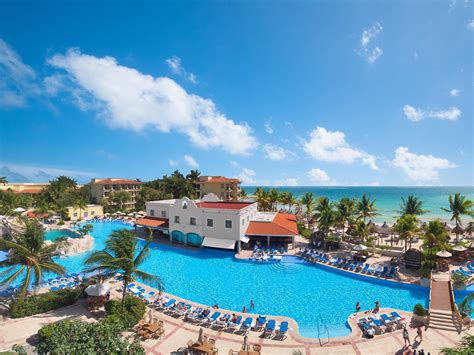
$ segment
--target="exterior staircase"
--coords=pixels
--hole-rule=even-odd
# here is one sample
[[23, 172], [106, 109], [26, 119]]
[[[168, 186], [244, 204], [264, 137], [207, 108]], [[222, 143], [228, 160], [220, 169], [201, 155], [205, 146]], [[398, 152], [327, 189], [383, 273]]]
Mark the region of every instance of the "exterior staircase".
[[457, 308], [454, 298], [452, 285], [449, 273], [447, 274], [432, 275], [430, 289], [430, 300], [428, 324], [430, 328], [448, 331], [455, 331], [460, 333], [462, 328], [462, 319]]

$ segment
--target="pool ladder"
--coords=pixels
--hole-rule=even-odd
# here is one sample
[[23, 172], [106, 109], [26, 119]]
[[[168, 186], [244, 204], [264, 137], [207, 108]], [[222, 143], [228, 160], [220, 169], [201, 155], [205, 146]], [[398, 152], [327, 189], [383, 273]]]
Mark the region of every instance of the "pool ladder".
[[[321, 315], [319, 315], [318, 323], [317, 324], [318, 334], [318, 338], [320, 345], [321, 346], [322, 346], [329, 343], [330, 336], [329, 335], [329, 331], [327, 326], [322, 320]], [[323, 324], [324, 326], [324, 328], [322, 332], [321, 333], [321, 329], [320, 325]], [[325, 339], [322, 339], [321, 334], [326, 335]]]

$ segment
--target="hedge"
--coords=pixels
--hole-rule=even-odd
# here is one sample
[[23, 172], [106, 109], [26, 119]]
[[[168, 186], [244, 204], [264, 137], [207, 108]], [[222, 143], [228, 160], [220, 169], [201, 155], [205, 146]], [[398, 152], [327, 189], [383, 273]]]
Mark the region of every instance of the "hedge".
[[18, 318], [25, 317], [46, 312], [75, 303], [78, 299], [84, 295], [85, 286], [80, 286], [73, 289], [63, 289], [56, 291], [50, 291], [46, 293], [30, 296], [23, 300], [18, 299], [13, 301], [10, 306], [10, 314], [11, 318]]
[[146, 307], [142, 300], [129, 295], [125, 297], [124, 304], [124, 308], [122, 309], [121, 301], [117, 300], [112, 300], [108, 301], [105, 305], [106, 315], [107, 315], [104, 321], [107, 322], [121, 325], [121, 330], [125, 330], [130, 328], [139, 322], [139, 320], [143, 318], [146, 310]]
[[121, 337], [121, 330], [119, 326], [102, 321], [94, 323], [89, 323], [78, 320], [62, 320], [45, 326], [38, 331], [39, 339], [39, 343], [36, 350], [39, 354], [146, 354], [137, 339], [132, 343]]

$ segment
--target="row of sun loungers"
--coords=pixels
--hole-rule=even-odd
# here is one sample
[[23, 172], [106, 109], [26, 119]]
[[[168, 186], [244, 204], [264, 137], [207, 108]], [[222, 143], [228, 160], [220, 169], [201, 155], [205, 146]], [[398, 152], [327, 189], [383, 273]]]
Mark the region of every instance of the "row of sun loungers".
[[383, 266], [380, 265], [376, 267], [367, 263], [359, 262], [336, 257], [329, 258], [327, 254], [323, 252], [314, 252], [308, 253], [303, 251], [303, 255], [305, 255], [309, 260], [331, 265], [335, 267], [347, 270], [364, 274], [371, 275], [379, 277], [392, 278], [397, 271], [397, 267], [395, 266], [388, 267], [387, 265]]
[[398, 312], [391, 312], [391, 315], [381, 314], [378, 318], [374, 317], [360, 318], [358, 321], [358, 325], [365, 335], [368, 335], [372, 333], [371, 335], [380, 334], [402, 328], [405, 320]]

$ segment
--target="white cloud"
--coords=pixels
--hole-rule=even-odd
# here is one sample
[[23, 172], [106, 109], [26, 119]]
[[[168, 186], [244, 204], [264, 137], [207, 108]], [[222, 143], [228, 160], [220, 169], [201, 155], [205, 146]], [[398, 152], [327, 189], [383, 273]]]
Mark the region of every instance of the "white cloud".
[[414, 122], [420, 121], [426, 118], [431, 118], [443, 120], [455, 121], [462, 115], [462, 111], [456, 107], [452, 107], [446, 110], [432, 111], [427, 111], [420, 109], [414, 107], [406, 104], [403, 108], [404, 113], [407, 118], [408, 119]]
[[287, 121], [285, 121], [284, 124], [285, 125], [292, 129], [294, 129], [294, 127], [292, 123], [293, 122]]
[[458, 89], [453, 89], [451, 90], [450, 91], [450, 95], [451, 97], [455, 97], [459, 96], [459, 95], [461, 91]]
[[46, 182], [55, 178], [61, 175], [65, 175], [70, 177], [81, 183], [87, 182], [90, 178], [99, 176], [97, 175], [101, 175], [95, 172], [89, 172], [64, 168], [23, 165], [19, 164], [1, 163], [0, 161], [0, 176], [6, 176], [8, 181], [15, 182]]
[[409, 152], [408, 147], [398, 147], [395, 151], [395, 157], [392, 162], [394, 166], [401, 169], [410, 179], [419, 183], [424, 183], [437, 180], [439, 170], [446, 169], [455, 168], [456, 165], [443, 158], [438, 158], [431, 155], [419, 155]]
[[255, 184], [256, 182], [255, 178], [256, 174], [254, 170], [243, 168], [241, 172], [238, 176], [238, 178], [242, 183], [247, 184]]
[[183, 158], [190, 167], [194, 169], [199, 167], [199, 165], [195, 159], [190, 155], [185, 154]]
[[275, 145], [270, 144], [266, 144], [263, 146], [263, 150], [265, 154], [266, 158], [270, 159], [271, 160], [283, 160], [288, 157], [291, 153], [283, 148]]
[[368, 183], [367, 187], [368, 186], [372, 186], [377, 187], [375, 186], [380, 186], [380, 182], [376, 181]]
[[271, 123], [272, 122], [268, 121], [264, 124], [265, 131], [269, 134], [272, 134], [273, 133], [273, 129], [271, 125]]
[[170, 158], [168, 162], [169, 166], [174, 167], [178, 165], [178, 162], [175, 160], [171, 159]]
[[230, 166], [233, 168], [239, 168], [240, 165], [239, 164], [237, 161], [232, 160], [231, 162], [230, 160]]
[[382, 25], [380, 23], [376, 22], [373, 26], [368, 29], [364, 29], [361, 36], [359, 49], [357, 52], [361, 57], [365, 58], [368, 62], [372, 64], [383, 54], [383, 50], [380, 47], [371, 45], [371, 42], [376, 39], [383, 29]]
[[297, 186], [299, 185], [298, 180], [297, 178], [285, 178], [287, 179], [279, 180], [275, 181], [274, 186]]
[[11, 108], [25, 107], [27, 105], [28, 97], [39, 94], [40, 90], [35, 81], [36, 79], [36, 74], [34, 70], [23, 62], [21, 58], [15, 50], [8, 44], [0, 38], [0, 107]]
[[252, 130], [245, 122], [238, 124], [218, 111], [213, 101], [188, 93], [173, 80], [165, 77], [155, 77], [144, 74], [135, 69], [119, 65], [113, 57], [98, 58], [94, 56], [83, 54], [77, 49], [71, 49], [65, 55], [56, 54], [48, 60], [49, 64], [56, 68], [62, 69], [67, 73], [66, 78], [67, 82], [62, 84], [68, 87], [68, 92], [74, 92], [77, 97], [72, 96], [74, 101], [82, 110], [96, 110], [98, 117], [111, 127], [141, 131], [154, 128], [162, 132], [176, 131], [187, 135], [192, 143], [201, 148], [220, 148], [234, 155], [248, 155], [258, 144], [257, 140], [252, 134]]
[[472, 31], [473, 29], [474, 31], [474, 19], [470, 21], [469, 21], [467, 25], [467, 29]]
[[198, 82], [196, 75], [192, 73], [187, 72], [184, 68], [182, 64], [182, 62], [180, 58], [176, 56], [172, 56], [171, 58], [166, 59], [166, 62], [174, 74], [176, 74], [183, 77], [188, 80], [193, 84], [197, 84]]
[[324, 170], [317, 168], [313, 168], [307, 172], [307, 175], [310, 181], [319, 185], [332, 185], [335, 183], [334, 182]]
[[374, 170], [378, 170], [375, 156], [369, 154], [362, 150], [353, 148], [346, 142], [344, 133], [339, 131], [329, 131], [322, 127], [318, 127], [310, 133], [310, 138], [307, 142], [303, 140], [303, 149], [309, 156], [316, 160], [331, 162], [337, 162], [349, 164], [359, 161], [368, 166]]

